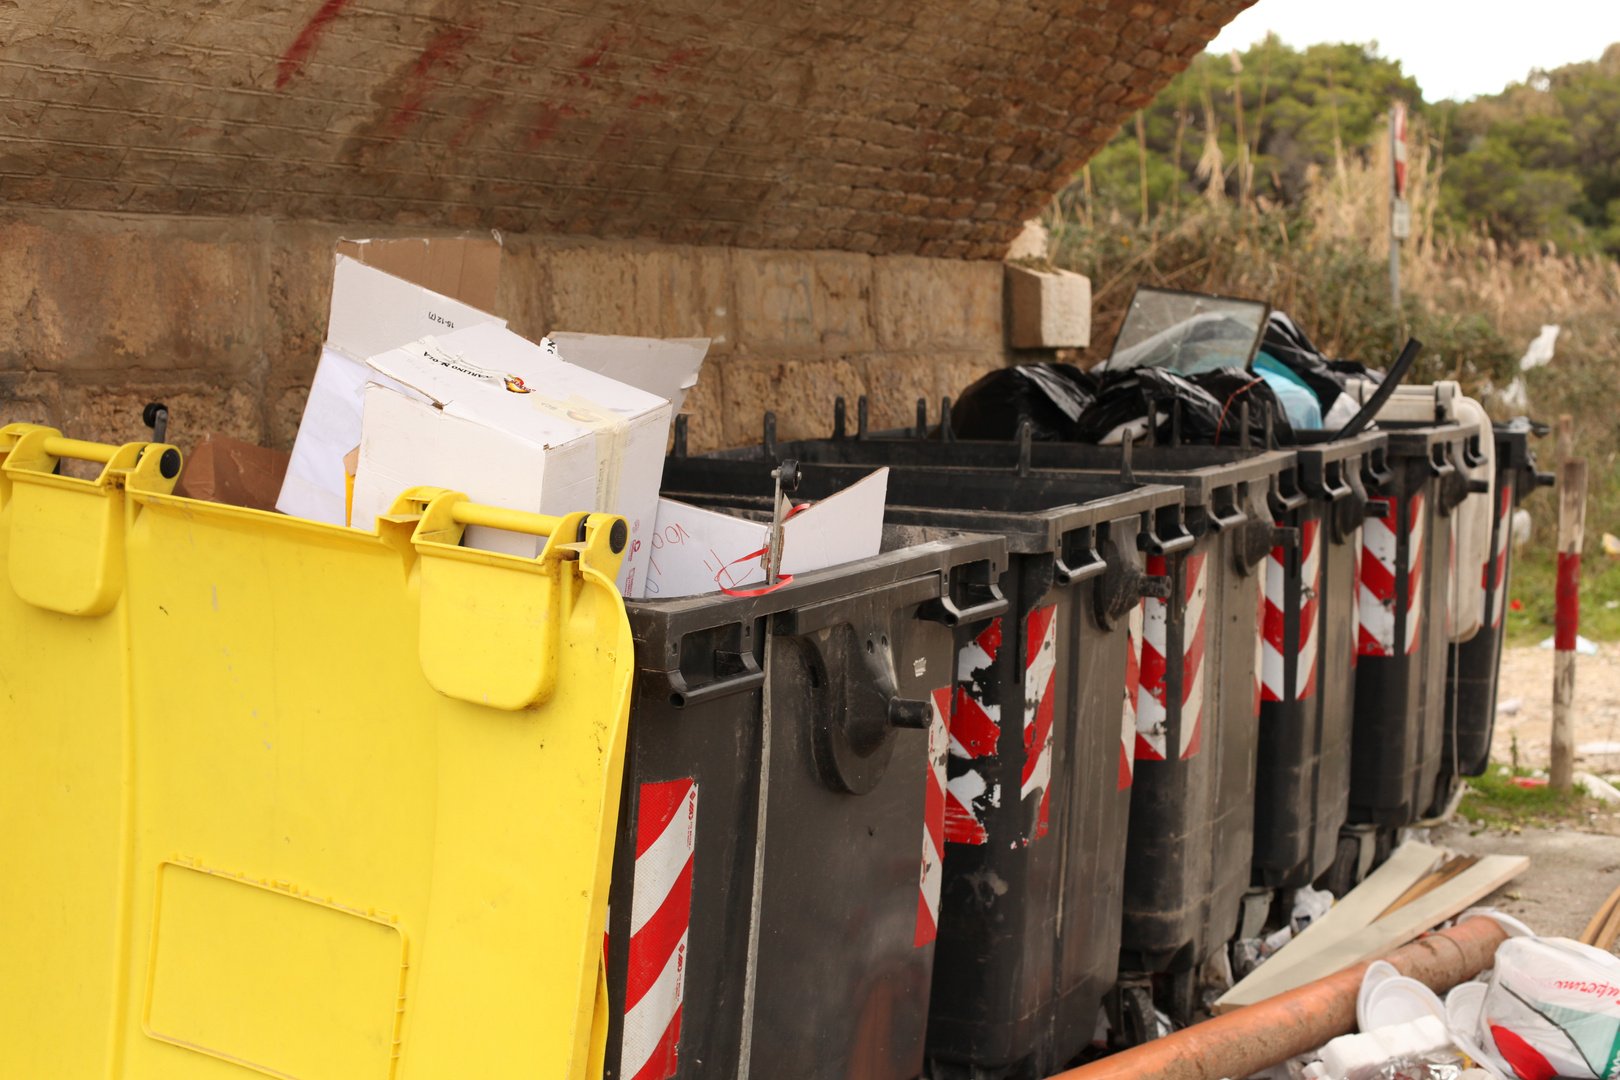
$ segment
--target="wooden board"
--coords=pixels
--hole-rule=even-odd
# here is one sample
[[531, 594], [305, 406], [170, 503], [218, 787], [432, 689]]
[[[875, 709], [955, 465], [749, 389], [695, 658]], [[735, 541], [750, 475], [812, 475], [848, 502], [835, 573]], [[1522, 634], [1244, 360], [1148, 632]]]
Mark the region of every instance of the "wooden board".
[[[1380, 957], [1457, 915], [1521, 873], [1530, 864], [1527, 857], [1489, 855], [1433, 889], [1370, 923], [1365, 921], [1366, 911], [1381, 912], [1414, 882], [1409, 881], [1387, 900], [1381, 895], [1373, 903], [1359, 902], [1326, 934], [1311, 935], [1310, 928], [1216, 1002], [1218, 1012], [1260, 1001], [1362, 962]], [[1420, 865], [1424, 852], [1407, 859], [1401, 874], [1409, 875], [1413, 866]], [[1363, 890], [1357, 888], [1328, 914], [1348, 904]], [[1398, 880], [1393, 873], [1383, 886], [1392, 888]], [[1290, 963], [1271, 970], [1286, 957]], [[1429, 874], [1426, 867], [1418, 878]], [[1375, 875], [1363, 887], [1374, 883]]]

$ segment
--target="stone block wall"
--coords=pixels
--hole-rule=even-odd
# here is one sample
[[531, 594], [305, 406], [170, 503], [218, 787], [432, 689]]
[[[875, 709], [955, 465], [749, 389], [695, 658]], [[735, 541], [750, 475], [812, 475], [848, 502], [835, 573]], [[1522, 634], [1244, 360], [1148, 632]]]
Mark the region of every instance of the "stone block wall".
[[[136, 216], [36, 211], [0, 217], [0, 421], [48, 422], [80, 438], [117, 442], [145, 437], [140, 410], [147, 400], [164, 400], [172, 409], [170, 438], [184, 448], [211, 430], [286, 449], [291, 444], [324, 335], [334, 242], [377, 230], [256, 218]], [[908, 423], [919, 397], [935, 403], [1006, 360], [1002, 265], [996, 262], [803, 250], [785, 251], [556, 238], [523, 234], [505, 236], [499, 308], [514, 330], [534, 338], [553, 330], [713, 338], [702, 379], [687, 403], [694, 450], [756, 441], [762, 411], [775, 409], [783, 438], [830, 431], [833, 397], [870, 394], [875, 425]]]
[[495, 0], [97, 0], [29, 0], [0, 4], [0, 198], [7, 206], [502, 230], [707, 245], [999, 259], [1019, 230], [1130, 115], [1153, 97], [1249, 0], [646, 0], [640, 3], [556, 0], [543, 4]]

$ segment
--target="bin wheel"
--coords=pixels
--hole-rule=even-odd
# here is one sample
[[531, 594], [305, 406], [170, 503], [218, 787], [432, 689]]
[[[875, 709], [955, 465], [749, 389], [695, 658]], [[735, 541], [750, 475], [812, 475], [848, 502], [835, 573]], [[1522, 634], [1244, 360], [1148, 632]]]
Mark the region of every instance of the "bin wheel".
[[1375, 854], [1372, 869], [1382, 866], [1388, 859], [1392, 853], [1394, 848], [1398, 830], [1392, 827], [1385, 827], [1378, 830], [1375, 841]]
[[1360, 858], [1360, 844], [1356, 838], [1351, 836], [1341, 836], [1338, 841], [1334, 862], [1322, 877], [1319, 885], [1340, 899], [1358, 883], [1357, 874]]
[[1150, 987], [1143, 985], [1123, 986], [1120, 991], [1120, 1008], [1121, 1034], [1127, 1047], [1142, 1045], [1152, 1039], [1157, 1027], [1156, 1012]]

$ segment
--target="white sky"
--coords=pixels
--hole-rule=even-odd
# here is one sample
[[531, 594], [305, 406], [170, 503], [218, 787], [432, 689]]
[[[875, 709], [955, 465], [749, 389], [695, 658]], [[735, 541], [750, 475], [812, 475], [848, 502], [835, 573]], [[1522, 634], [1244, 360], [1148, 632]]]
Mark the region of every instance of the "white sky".
[[1404, 71], [1417, 79], [1427, 101], [1492, 94], [1512, 82], [1524, 80], [1530, 70], [1597, 58], [1608, 43], [1620, 41], [1620, 0], [1305, 0], [1261, 0], [1239, 15], [1209, 47], [1216, 51], [1240, 50], [1274, 32], [1288, 45], [1300, 47], [1323, 42], [1378, 42], [1380, 55], [1401, 61]]

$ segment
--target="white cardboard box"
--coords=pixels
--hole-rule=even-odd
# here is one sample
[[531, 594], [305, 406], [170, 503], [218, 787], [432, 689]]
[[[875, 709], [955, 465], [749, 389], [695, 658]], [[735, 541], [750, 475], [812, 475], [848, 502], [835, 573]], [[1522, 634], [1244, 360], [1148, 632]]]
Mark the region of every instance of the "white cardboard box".
[[480, 324], [505, 325], [504, 320], [339, 253], [336, 258], [327, 337], [299, 427], [287, 472], [276, 506], [280, 512], [337, 525], [345, 525], [346, 487], [343, 457], [359, 443], [361, 434], [361, 395], [366, 384], [377, 377], [365, 365], [366, 358], [429, 335]]
[[600, 373], [668, 400], [671, 404], [672, 415], [680, 412], [686, 395], [695, 385], [710, 343], [708, 338], [660, 339], [554, 331], [547, 336], [556, 345], [559, 355], [569, 363]]
[[[621, 514], [630, 526], [630, 545], [618, 583], [626, 597], [641, 596], [669, 426], [672, 406], [663, 398], [563, 361], [549, 344], [535, 344], [499, 326], [485, 324], [417, 341], [369, 358], [370, 369], [409, 388], [408, 393], [381, 385], [367, 385], [353, 506], [353, 523], [366, 528], [407, 488], [426, 485], [460, 490], [479, 502], [555, 516], [582, 509]], [[469, 529], [464, 544], [532, 558], [539, 551], [541, 540], [495, 530]]]
[[[664, 599], [754, 587], [764, 582], [764, 569], [759, 554], [769, 542], [770, 524], [661, 497], [655, 529], [649, 539], [651, 555], [646, 574], [646, 597]], [[876, 556], [880, 551], [889, 469], [878, 469], [849, 487], [796, 513], [783, 524], [781, 571], [785, 576], [806, 573]]]

